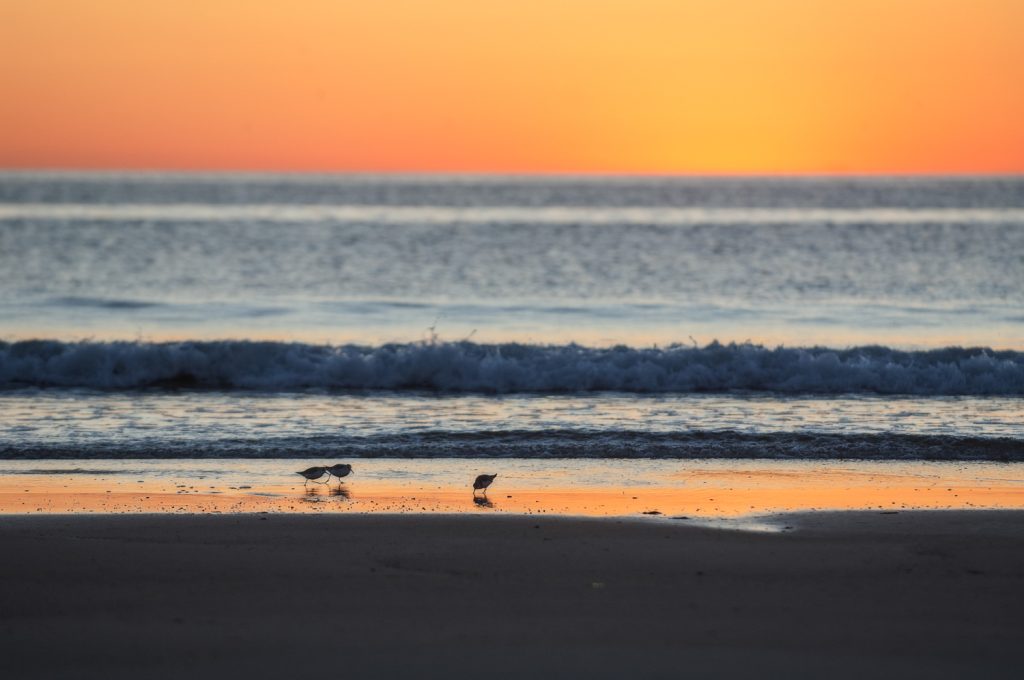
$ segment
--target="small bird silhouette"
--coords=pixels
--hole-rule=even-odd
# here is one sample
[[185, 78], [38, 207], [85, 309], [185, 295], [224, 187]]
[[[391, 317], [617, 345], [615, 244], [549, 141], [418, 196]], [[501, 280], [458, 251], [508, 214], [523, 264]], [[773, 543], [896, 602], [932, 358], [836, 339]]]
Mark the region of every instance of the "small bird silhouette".
[[341, 483], [341, 478], [354, 473], [353, 469], [351, 464], [336, 464], [327, 468], [327, 472], [339, 479], [339, 486]]
[[327, 468], [322, 466], [315, 466], [302, 471], [296, 472], [305, 478], [304, 486], [307, 486], [309, 481], [316, 481], [328, 473]]
[[485, 496], [486, 494], [486, 490], [491, 484], [497, 476], [497, 474], [490, 475], [482, 474], [477, 476], [473, 483], [474, 495], [475, 496], [477, 490], [483, 490]]

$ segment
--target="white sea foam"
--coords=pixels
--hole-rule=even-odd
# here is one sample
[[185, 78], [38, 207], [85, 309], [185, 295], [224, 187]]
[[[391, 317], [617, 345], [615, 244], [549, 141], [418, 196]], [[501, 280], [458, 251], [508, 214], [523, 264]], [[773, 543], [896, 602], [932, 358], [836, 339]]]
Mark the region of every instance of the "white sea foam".
[[925, 351], [904, 351], [878, 346], [846, 349], [767, 347], [745, 344], [640, 349], [625, 347], [603, 349], [569, 345], [477, 344], [471, 342], [394, 344], [371, 347], [352, 345], [335, 346], [272, 342], [236, 341], [158, 343], [128, 342], [66, 342], [39, 340], [0, 344], [0, 387], [78, 387], [104, 389], [171, 387], [281, 391], [315, 388], [346, 390], [420, 390], [491, 393], [615, 391], [637, 393], [671, 393], [751, 391], [797, 394], [1018, 395], [1024, 395], [1024, 353], [976, 348], [949, 348]]
[[460, 224], [627, 225], [723, 225], [826, 224], [858, 225], [873, 224], [929, 224], [957, 222], [980, 224], [1015, 224], [1024, 221], [1024, 208], [943, 208], [921, 209], [894, 208], [656, 208], [611, 206], [600, 210], [575, 206], [471, 206], [316, 205], [268, 204], [250, 205], [188, 204], [0, 203], [0, 220], [37, 220], [125, 222], [165, 222], [188, 221], [207, 223], [264, 221], [293, 223], [356, 222], [379, 224], [445, 225]]

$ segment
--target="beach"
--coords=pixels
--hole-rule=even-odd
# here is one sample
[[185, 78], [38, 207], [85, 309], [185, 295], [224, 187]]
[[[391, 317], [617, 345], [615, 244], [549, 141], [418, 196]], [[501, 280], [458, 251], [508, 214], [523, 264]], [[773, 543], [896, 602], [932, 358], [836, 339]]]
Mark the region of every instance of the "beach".
[[766, 677], [1016, 677], [1024, 628], [1024, 511], [879, 512], [785, 514], [771, 519], [778, 531], [738, 531], [688, 525], [685, 520], [502, 516], [401, 515], [93, 515], [6, 516], [0, 524], [0, 583], [0, 672], [10, 678], [224, 677], [333, 673], [361, 677], [445, 677], [460, 672], [498, 677]]

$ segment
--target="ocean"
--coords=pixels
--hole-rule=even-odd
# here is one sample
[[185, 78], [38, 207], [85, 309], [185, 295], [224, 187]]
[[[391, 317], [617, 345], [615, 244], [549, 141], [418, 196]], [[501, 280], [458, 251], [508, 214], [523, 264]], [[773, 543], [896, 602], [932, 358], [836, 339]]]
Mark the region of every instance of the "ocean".
[[584, 459], [685, 461], [719, 459], [1024, 462], [1024, 178], [800, 178], [772, 179], [52, 173], [0, 173], [0, 459], [31, 460], [422, 458], [548, 460]]

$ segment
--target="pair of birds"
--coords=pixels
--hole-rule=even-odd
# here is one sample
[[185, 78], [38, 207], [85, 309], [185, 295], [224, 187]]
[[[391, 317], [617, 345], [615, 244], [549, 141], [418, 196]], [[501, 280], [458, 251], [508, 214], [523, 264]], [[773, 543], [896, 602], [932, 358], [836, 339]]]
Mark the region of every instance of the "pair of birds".
[[337, 464], [329, 467], [323, 466], [317, 466], [306, 469], [297, 473], [305, 478], [304, 486], [308, 486], [308, 482], [318, 480], [326, 474], [328, 478], [324, 483], [329, 483], [331, 476], [338, 477], [340, 486], [341, 478], [353, 473], [353, 467], [349, 464]]
[[[304, 486], [308, 485], [308, 481], [315, 481], [321, 478], [327, 473], [328, 479], [325, 483], [329, 483], [331, 476], [338, 477], [340, 486], [341, 478], [353, 473], [353, 467], [349, 464], [337, 464], [329, 467], [319, 466], [312, 467], [297, 473], [306, 479]], [[478, 490], [483, 490], [484, 495], [486, 495], [486, 490], [491, 484], [497, 476], [497, 474], [490, 475], [482, 474], [475, 478], [473, 485], [473, 493], [475, 497]]]

